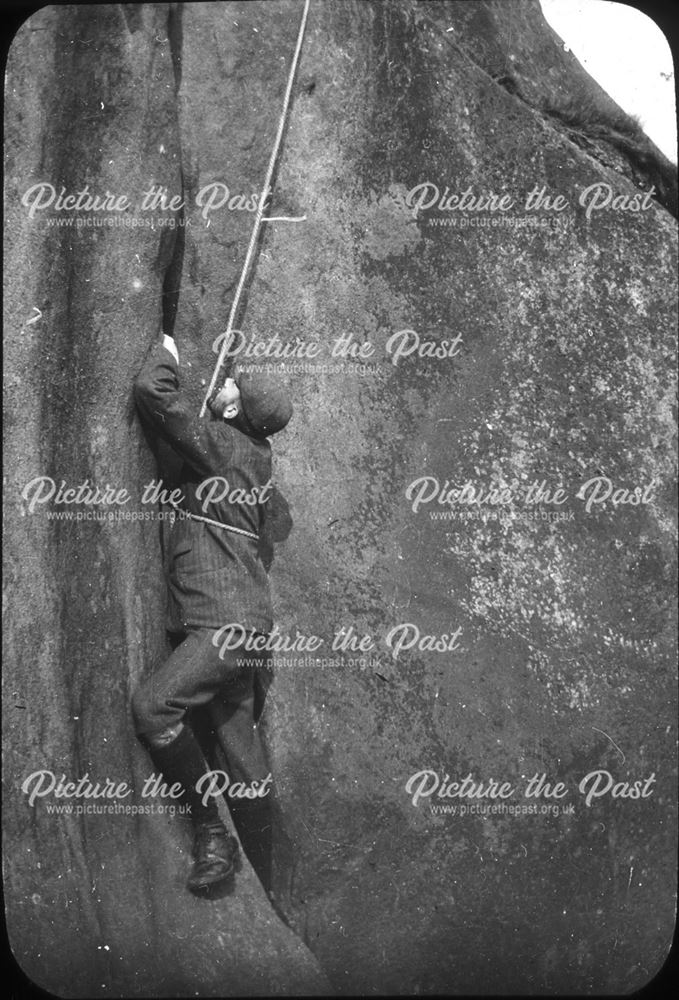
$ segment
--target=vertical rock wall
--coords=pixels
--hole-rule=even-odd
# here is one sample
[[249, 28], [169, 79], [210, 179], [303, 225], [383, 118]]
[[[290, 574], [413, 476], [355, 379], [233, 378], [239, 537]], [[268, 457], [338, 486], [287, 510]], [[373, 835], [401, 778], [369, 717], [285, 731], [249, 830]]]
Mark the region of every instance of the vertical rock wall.
[[[63, 996], [303, 993], [322, 988], [323, 979], [308, 951], [275, 916], [249, 866], [240, 876], [238, 895], [214, 903], [210, 910], [183, 890], [190, 835], [181, 822], [168, 816], [48, 814], [42, 798], [31, 809], [20, 784], [37, 770], [141, 787], [150, 767], [132, 734], [128, 697], [144, 671], [168, 653], [163, 630], [164, 600], [160, 523], [140, 519], [156, 507], [139, 503], [143, 489], [157, 474], [131, 398], [132, 380], [162, 321], [162, 282], [172, 261], [177, 230], [169, 227], [170, 210], [103, 214], [126, 226], [94, 227], [95, 212], [79, 212], [80, 228], [48, 223], [70, 217], [53, 206], [30, 214], [20, 198], [35, 184], [50, 183], [56, 192], [126, 195], [134, 204], [153, 186], [181, 196], [180, 154], [172, 45], [177, 28], [168, 5], [111, 5], [101, 8], [46, 8], [24, 25], [13, 43], [8, 69], [6, 135], [7, 219], [5, 345], [8, 368], [6, 407], [7, 627], [5, 664], [5, 893], [10, 940], [20, 966], [39, 985]], [[39, 475], [70, 486], [86, 483], [128, 490], [130, 504], [106, 509], [131, 513], [128, 521], [50, 521], [46, 508], [86, 513], [94, 508], [39, 505], [31, 512], [22, 492]], [[148, 805], [135, 794], [121, 804]]]
[[[673, 561], [671, 356], [676, 303], [674, 219], [655, 200], [645, 212], [585, 212], [578, 196], [598, 180], [631, 196], [633, 181], [573, 143], [564, 129], [493, 79], [518, 50], [535, 92], [563, 87], [569, 69], [535, 4], [313, 3], [270, 214], [307, 220], [269, 224], [240, 324], [244, 346], [271, 340], [297, 345], [298, 369], [281, 374], [295, 395], [296, 417], [274, 446], [276, 483], [289, 504], [295, 529], [277, 549], [271, 572], [279, 632], [324, 640], [317, 652], [279, 652], [265, 723], [291, 847], [276, 860], [291, 923], [340, 992], [586, 991], [636, 989], [663, 963], [674, 919], [665, 886], [673, 877], [673, 641], [667, 609]], [[162, 281], [195, 401], [214, 364], [213, 341], [223, 330], [252, 225], [251, 199], [263, 183], [302, 5], [282, 1], [164, 6], [46, 9], [24, 26], [12, 47], [8, 81], [7, 136], [8, 557], [6, 897], [14, 950], [29, 976], [59, 992], [218, 994], [325, 989], [307, 949], [273, 915], [247, 865], [234, 896], [207, 909], [181, 890], [187, 842], [171, 819], [55, 816], [27, 805], [20, 781], [37, 768], [140, 782], [148, 766], [131, 735], [127, 705], [132, 684], [164, 649], [159, 525], [47, 521], [45, 506], [31, 515], [20, 491], [35, 476], [121, 485], [136, 497], [156, 471], [130, 402], [130, 382], [162, 319]], [[138, 194], [154, 183], [183, 199], [184, 232], [159, 223], [180, 213], [157, 211], [155, 230], [48, 228], [49, 209], [30, 220], [21, 194], [43, 179], [65, 188]], [[521, 787], [536, 772], [567, 786], [574, 813], [437, 815], [404, 792], [409, 776], [422, 770]], [[521, 491], [536, 480], [568, 493], [562, 520], [433, 520], [434, 501], [413, 511], [409, 484], [422, 477]], [[460, 224], [485, 215], [413, 208], [407, 192], [422, 184], [512, 196], [516, 218], [534, 185], [569, 201], [564, 213], [539, 212], [541, 226]], [[586, 807], [577, 783], [597, 768], [628, 781], [656, 776], [652, 796], [642, 800], [601, 799]], [[575, 493], [597, 474], [626, 489], [651, 484], [652, 503], [586, 508]], [[394, 656], [386, 636], [406, 623], [421, 636], [455, 637], [446, 651], [414, 646]], [[448, 358], [415, 351], [394, 363], [394, 347], [405, 329], [410, 343], [456, 344]], [[348, 628], [373, 639], [369, 651], [332, 650], [334, 634]], [[365, 346], [361, 356], [332, 357], [339, 337]]]

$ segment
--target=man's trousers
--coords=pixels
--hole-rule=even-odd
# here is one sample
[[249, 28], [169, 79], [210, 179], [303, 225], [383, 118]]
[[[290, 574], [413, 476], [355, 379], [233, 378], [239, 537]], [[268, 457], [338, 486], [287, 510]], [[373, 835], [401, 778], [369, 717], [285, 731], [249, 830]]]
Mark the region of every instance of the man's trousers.
[[230, 782], [262, 781], [269, 772], [257, 722], [261, 709], [268, 673], [265, 653], [239, 649], [222, 651], [212, 643], [213, 630], [201, 628], [191, 630], [163, 665], [154, 671], [137, 690], [132, 699], [132, 709], [137, 735], [142, 739], [176, 727], [187, 720], [186, 714], [198, 709], [206, 709], [222, 750], [226, 756]]
[[[187, 722], [198, 722], [196, 734], [211, 767], [227, 772], [230, 787], [239, 782], [247, 784], [265, 779], [269, 772], [258, 724], [270, 677], [264, 653], [225, 649], [222, 655], [212, 642], [214, 632], [210, 629], [192, 629], [167, 661], [138, 688], [132, 699], [132, 708], [137, 734], [143, 742], [150, 743], [161, 734], [173, 735]], [[266, 796], [253, 798], [224, 795], [244, 849], [266, 891], [271, 887], [272, 814], [274, 793], [270, 783]], [[200, 714], [207, 714], [208, 726], [201, 723]], [[192, 775], [193, 781], [199, 781], [201, 774]], [[198, 754], [198, 747], [192, 738], [191, 743]]]

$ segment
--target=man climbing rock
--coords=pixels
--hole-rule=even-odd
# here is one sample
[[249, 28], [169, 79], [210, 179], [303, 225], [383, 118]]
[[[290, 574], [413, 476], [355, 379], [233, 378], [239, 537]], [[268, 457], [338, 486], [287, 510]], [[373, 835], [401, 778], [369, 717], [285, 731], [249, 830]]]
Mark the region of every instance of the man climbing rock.
[[[286, 392], [275, 381], [260, 375], [236, 374], [212, 395], [205, 418], [194, 413], [180, 385], [177, 348], [173, 338], [165, 336], [152, 348], [135, 383], [135, 398], [141, 415], [182, 459], [180, 514], [172, 527], [167, 565], [169, 609], [167, 627], [178, 643], [167, 661], [156, 669], [136, 691], [131, 704], [137, 733], [167, 784], [180, 783], [194, 826], [193, 864], [186, 886], [196, 894], [206, 894], [230, 878], [237, 864], [238, 843], [225, 829], [213, 798], [206, 798], [199, 783], [209, 769], [190, 723], [192, 711], [206, 708], [228, 763], [230, 782], [241, 788], [270, 788], [269, 772], [258, 726], [257, 672], [264, 669], [266, 654], [242, 649], [248, 636], [269, 634], [273, 623], [270, 590], [259, 547], [271, 475], [271, 447], [267, 437], [286, 427], [293, 410]], [[267, 892], [271, 888], [271, 803], [266, 796], [227, 799], [244, 848]], [[217, 631], [228, 624], [239, 624], [243, 642], [238, 648], [213, 642]]]

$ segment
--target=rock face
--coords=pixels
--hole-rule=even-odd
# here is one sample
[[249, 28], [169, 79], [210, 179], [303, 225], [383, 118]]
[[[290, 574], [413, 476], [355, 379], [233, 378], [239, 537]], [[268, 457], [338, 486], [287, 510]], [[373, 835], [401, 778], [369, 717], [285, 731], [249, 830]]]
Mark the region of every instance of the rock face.
[[[175, 816], [84, 813], [49, 812], [50, 796], [30, 804], [21, 784], [37, 770], [141, 787], [149, 766], [131, 731], [128, 696], [143, 673], [168, 651], [163, 628], [162, 524], [141, 518], [140, 495], [158, 471], [131, 401], [131, 382], [162, 321], [173, 325], [196, 404], [213, 365], [252, 227], [252, 199], [264, 181], [301, 12], [293, 2], [44, 8], [22, 27], [9, 54], [6, 124], [7, 590], [5, 680], [5, 892], [10, 939], [17, 959], [30, 978], [59, 995], [213, 995], [396, 992], [614, 992], [641, 987], [664, 962], [673, 928], [674, 830], [672, 598], [673, 563], [672, 336], [676, 323], [676, 228], [665, 195], [632, 212], [636, 175], [613, 138], [579, 142], [553, 109], [577, 74], [533, 3], [313, 3], [269, 215], [307, 220], [269, 223], [239, 322], [239, 363], [277, 362], [274, 334], [289, 347], [285, 378], [297, 401], [295, 419], [274, 444], [276, 481], [294, 522], [271, 567], [279, 633], [323, 640], [316, 650], [279, 651], [264, 721], [283, 818], [277, 876], [291, 930], [278, 920], [247, 863], [230, 898], [198, 902], [182, 890], [189, 834]], [[86, 520], [86, 506], [31, 502], [27, 484], [38, 477], [128, 490], [128, 520]], [[130, 199], [128, 211], [35, 207], [38, 184]], [[470, 774], [486, 796], [413, 798], [409, 777], [426, 769], [445, 786]], [[514, 201], [508, 212], [440, 207], [465, 189]], [[438, 499], [469, 480], [487, 502], [455, 507]], [[610, 789], [587, 803], [582, 778], [598, 770], [611, 774]], [[509, 490], [517, 516], [509, 523], [487, 499], [490, 488]], [[530, 777], [541, 775], [563, 798], [523, 797]], [[524, 210], [525, 197], [535, 188], [566, 205]], [[362, 649], [332, 649], [334, 634], [351, 628]], [[594, 476], [620, 493], [591, 504]], [[592, 82], [588, 116], [610, 110]], [[552, 494], [533, 507], [524, 501], [533, 482]], [[506, 802], [488, 794], [491, 780], [516, 789]], [[166, 197], [145, 211], [140, 202], [152, 186]], [[65, 510], [84, 512], [80, 521], [47, 517]], [[472, 519], [436, 519], [444, 512], [472, 511]], [[457, 814], [433, 813], [431, 804], [457, 806]]]

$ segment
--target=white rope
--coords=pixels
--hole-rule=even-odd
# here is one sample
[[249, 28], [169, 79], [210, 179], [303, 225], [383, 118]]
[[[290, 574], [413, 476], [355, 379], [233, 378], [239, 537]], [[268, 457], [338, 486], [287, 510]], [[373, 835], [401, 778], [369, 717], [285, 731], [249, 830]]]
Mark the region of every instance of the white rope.
[[295, 222], [306, 221], [307, 217], [306, 215], [299, 217], [264, 217], [262, 221], [284, 221]]
[[260, 536], [245, 529], [241, 529], [235, 526], [226, 524], [204, 516], [193, 513], [181, 507], [175, 501], [169, 501], [176, 512], [180, 512], [182, 516], [212, 525], [221, 529], [245, 536], [258, 541]]
[[208, 401], [213, 391], [228, 349], [231, 343], [233, 326], [242, 292], [255, 250], [260, 227], [263, 220], [263, 212], [276, 162], [288, 112], [292, 88], [303, 40], [309, 8], [310, 0], [306, 0], [298, 34], [296, 47], [291, 66], [281, 115], [275, 140], [258, 206], [246, 257], [231, 308], [226, 331], [218, 359], [200, 411], [200, 418], [204, 415]]

